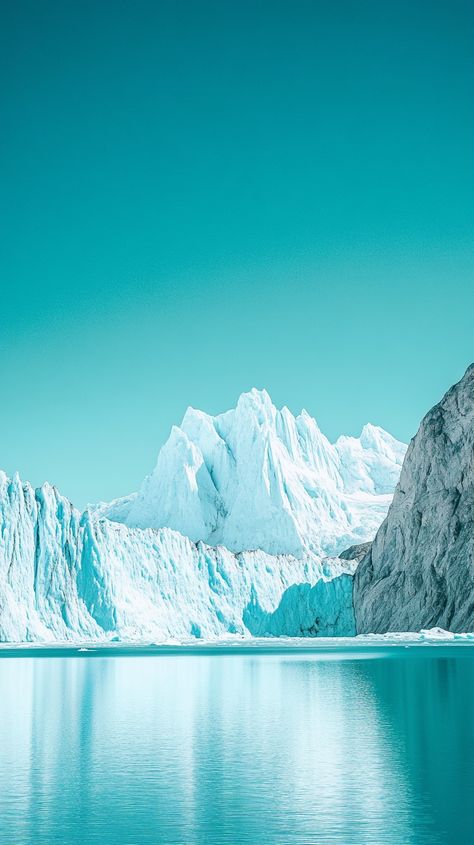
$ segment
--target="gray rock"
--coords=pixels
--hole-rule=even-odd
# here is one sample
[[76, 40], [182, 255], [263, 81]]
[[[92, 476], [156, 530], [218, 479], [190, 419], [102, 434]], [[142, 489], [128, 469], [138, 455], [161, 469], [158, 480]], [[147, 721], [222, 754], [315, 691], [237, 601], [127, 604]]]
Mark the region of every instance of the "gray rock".
[[360, 561], [369, 551], [371, 546], [371, 542], [360, 543], [362, 544], [353, 545], [341, 552], [338, 557], [343, 560], [355, 560]]
[[474, 630], [474, 365], [471, 365], [460, 382], [452, 387], [440, 402], [426, 415], [408, 449], [397, 488], [387, 516], [356, 572], [354, 584], [354, 609], [358, 633], [417, 630], [437, 626], [457, 632]]

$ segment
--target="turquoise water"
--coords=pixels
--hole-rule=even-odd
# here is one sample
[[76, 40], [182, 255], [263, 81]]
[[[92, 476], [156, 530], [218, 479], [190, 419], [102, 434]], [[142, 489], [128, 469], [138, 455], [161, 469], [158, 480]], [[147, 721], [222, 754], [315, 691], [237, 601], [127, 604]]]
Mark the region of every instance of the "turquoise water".
[[474, 842], [474, 647], [468, 645], [333, 648], [201, 648], [188, 651], [120, 648], [109, 651], [45, 650], [31, 654], [9, 650], [0, 659], [0, 843], [7, 845], [216, 845], [264, 844], [287, 845], [467, 845]]

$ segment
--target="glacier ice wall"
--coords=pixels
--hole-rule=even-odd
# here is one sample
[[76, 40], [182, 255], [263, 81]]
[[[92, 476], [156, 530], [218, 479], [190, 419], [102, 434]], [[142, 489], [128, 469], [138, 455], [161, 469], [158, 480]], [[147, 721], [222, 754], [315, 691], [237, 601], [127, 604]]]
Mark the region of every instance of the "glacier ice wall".
[[[332, 578], [339, 583], [342, 575], [351, 570], [351, 562], [324, 565], [317, 556], [308, 552], [300, 558], [287, 555], [272, 556], [262, 551], [252, 551], [235, 554], [222, 547], [215, 548], [197, 543], [170, 529], [134, 529], [87, 511], [82, 515], [48, 483], [36, 490], [16, 476], [12, 479], [0, 472], [0, 641], [91, 640], [117, 637], [124, 640], [146, 639], [156, 641], [196, 637], [215, 638], [232, 634], [249, 635], [256, 629], [255, 606], [262, 615], [275, 613], [287, 589], [296, 583], [321, 583], [330, 587]], [[353, 621], [331, 605], [341, 599], [336, 588], [310, 606], [323, 621], [320, 632], [331, 629], [342, 635], [352, 630]], [[278, 625], [267, 625], [268, 633], [278, 633]], [[340, 623], [324, 622], [326, 614]]]
[[377, 426], [365, 425], [360, 438], [341, 437], [332, 445], [305, 411], [295, 418], [286, 407], [277, 411], [266, 392], [254, 390], [241, 396], [235, 409], [214, 417], [189, 408], [180, 427], [175, 427], [159, 455], [155, 471], [145, 480], [138, 494], [89, 508], [82, 514], [49, 483], [37, 489], [0, 473], [0, 639], [6, 641], [118, 638], [127, 640], [260, 635], [349, 635], [355, 632], [352, 605], [352, 561], [325, 560], [349, 545], [371, 539], [386, 513], [406, 448]]
[[46, 484], [35, 491], [29, 484], [22, 484], [17, 474], [12, 480], [0, 471], [0, 639], [6, 641], [68, 639], [72, 633], [84, 638], [100, 636], [100, 629], [89, 612], [78, 589], [83, 546], [79, 512], [50, 485]]
[[350, 544], [371, 540], [386, 514], [400, 471], [406, 447], [378, 426], [366, 425], [359, 438], [342, 436], [332, 445], [306, 410], [295, 418], [288, 409], [276, 410], [267, 392], [254, 389], [241, 395], [235, 409], [214, 417], [191, 408], [187, 410], [180, 427], [173, 427], [169, 439], [160, 451], [155, 469], [144, 481], [138, 494], [97, 507], [97, 512], [130, 527], [171, 527], [195, 541], [201, 540], [211, 545], [221, 544], [235, 552], [247, 549], [262, 549], [271, 554], [289, 554], [299, 557], [310, 551], [319, 555], [335, 555]]
[[243, 619], [246, 626], [251, 634], [256, 637], [277, 636], [300, 637], [327, 637], [354, 636], [356, 632], [353, 604], [353, 576], [357, 563], [344, 568], [341, 561], [334, 560], [330, 568], [327, 562], [325, 569], [329, 577], [322, 576], [316, 583], [295, 583], [285, 590], [276, 609], [269, 612], [262, 608], [255, 593], [252, 593], [251, 600], [245, 609]]

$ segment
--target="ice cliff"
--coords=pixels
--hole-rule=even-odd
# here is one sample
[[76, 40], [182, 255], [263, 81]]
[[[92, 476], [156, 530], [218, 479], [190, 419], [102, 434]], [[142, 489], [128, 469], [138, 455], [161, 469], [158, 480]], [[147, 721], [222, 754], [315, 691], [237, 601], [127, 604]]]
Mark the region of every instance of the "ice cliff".
[[102, 515], [131, 527], [150, 528], [171, 527], [195, 541], [201, 540], [211, 545], [222, 545], [236, 553], [244, 549], [261, 549], [271, 554], [291, 554], [298, 557], [309, 551], [319, 555], [335, 555], [349, 544], [372, 539], [387, 511], [407, 447], [377, 426], [365, 425], [359, 438], [342, 436], [332, 445], [306, 410], [296, 417], [286, 408], [277, 411], [267, 392], [254, 389], [240, 397], [235, 409], [214, 417], [189, 407], [179, 428], [173, 427], [170, 437], [161, 450], [153, 473], [145, 479], [138, 493], [100, 508]]
[[286, 409], [277, 411], [266, 392], [251, 391], [240, 398], [236, 409], [214, 418], [189, 408], [180, 428], [175, 428], [159, 455], [155, 472], [145, 480], [138, 494], [80, 512], [49, 483], [35, 490], [29, 484], [0, 472], [0, 641], [124, 639], [162, 641], [168, 639], [213, 638], [231, 635], [352, 635], [355, 631], [352, 597], [353, 560], [327, 559], [349, 544], [371, 538], [386, 513], [406, 448], [381, 429], [366, 425], [360, 438], [342, 437], [332, 445], [305, 411], [296, 418]]
[[[271, 556], [261, 550], [234, 554], [223, 547], [213, 548], [189, 539], [170, 529], [132, 529], [86, 512], [82, 515], [49, 484], [35, 491], [16, 476], [12, 479], [0, 473], [0, 637], [2, 641], [67, 640], [85, 640], [117, 637], [126, 640], [148, 639], [158, 641], [196, 637], [213, 638], [231, 634], [274, 633], [276, 625], [264, 621], [279, 604], [289, 587], [296, 583], [324, 585], [324, 607], [320, 609], [319, 634], [344, 634], [354, 630], [349, 563], [322, 564], [318, 557], [309, 553], [299, 559], [287, 555]], [[295, 595], [296, 630], [301, 612]], [[326, 621], [323, 608], [331, 608]]]
[[418, 631], [423, 628], [439, 627], [457, 632], [474, 630], [474, 365], [471, 365], [460, 382], [452, 387], [438, 404], [427, 413], [408, 449], [397, 488], [386, 519], [380, 528], [369, 551], [360, 564], [355, 576], [354, 602], [358, 632]]

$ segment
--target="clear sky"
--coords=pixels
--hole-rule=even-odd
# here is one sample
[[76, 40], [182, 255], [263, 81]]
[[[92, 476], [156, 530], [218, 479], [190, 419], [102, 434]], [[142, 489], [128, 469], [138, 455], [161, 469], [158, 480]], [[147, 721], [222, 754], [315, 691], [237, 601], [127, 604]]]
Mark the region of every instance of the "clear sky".
[[239, 394], [253, 386], [266, 387], [277, 404], [312, 413], [328, 436], [358, 432], [367, 420], [383, 426], [403, 440], [413, 435], [423, 414], [474, 359], [474, 106], [474, 7], [471, 0], [173, 0], [2, 0], [0, 27], [1, 100], [0, 417], [0, 466], [38, 484], [49, 478], [78, 505], [131, 492], [153, 467], [159, 447], [188, 404], [214, 413], [233, 407]]

